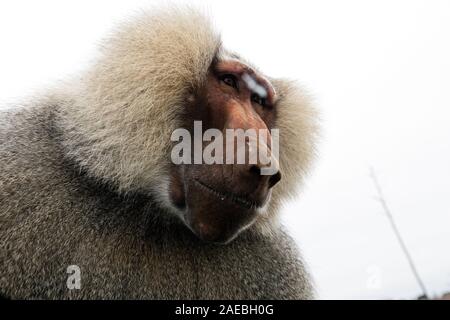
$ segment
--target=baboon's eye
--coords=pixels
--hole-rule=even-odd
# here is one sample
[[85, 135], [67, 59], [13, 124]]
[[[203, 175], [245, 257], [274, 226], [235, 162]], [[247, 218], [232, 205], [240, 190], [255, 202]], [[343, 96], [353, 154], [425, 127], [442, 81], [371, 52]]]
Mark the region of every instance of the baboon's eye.
[[219, 78], [222, 82], [229, 86], [237, 89], [238, 87], [237, 83], [237, 79], [234, 75], [230, 74], [224, 74], [219, 77]]
[[253, 93], [251, 97], [252, 102], [254, 102], [264, 107], [266, 106], [266, 100], [258, 95], [259, 94]]

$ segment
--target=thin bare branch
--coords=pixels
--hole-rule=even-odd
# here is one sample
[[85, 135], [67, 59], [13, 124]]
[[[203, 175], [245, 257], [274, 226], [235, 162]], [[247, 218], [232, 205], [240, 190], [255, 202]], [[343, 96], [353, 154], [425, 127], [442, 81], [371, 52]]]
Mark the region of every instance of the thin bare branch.
[[382, 190], [375, 173], [375, 171], [371, 166], [370, 171], [371, 180], [372, 179], [378, 194], [377, 200], [379, 201], [388, 219], [397, 239], [398, 240], [403, 251], [408, 261], [410, 267], [414, 276], [418, 283], [423, 293], [423, 297], [427, 300], [429, 296], [423, 281], [419, 274], [411, 255], [406, 245], [396, 224], [392, 214], [388, 206], [384, 196]]

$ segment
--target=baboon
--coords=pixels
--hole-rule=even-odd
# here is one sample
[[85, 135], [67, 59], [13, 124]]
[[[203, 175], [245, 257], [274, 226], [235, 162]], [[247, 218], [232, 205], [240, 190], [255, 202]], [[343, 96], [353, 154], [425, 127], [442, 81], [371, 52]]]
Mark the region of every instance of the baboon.
[[[14, 299], [308, 299], [314, 297], [313, 286], [298, 249], [276, 218], [283, 201], [295, 195], [314, 158], [317, 129], [316, 113], [302, 89], [293, 81], [268, 77], [238, 55], [225, 49], [208, 16], [192, 8], [160, 8], [140, 15], [121, 24], [103, 42], [97, 58], [83, 72], [19, 107], [7, 109], [0, 113], [0, 295]], [[204, 128], [279, 129], [279, 162], [275, 173], [262, 176], [260, 164], [174, 164], [170, 157], [173, 144], [171, 135], [177, 127], [192, 131], [194, 121], [202, 121]], [[68, 266], [79, 267], [79, 287], [68, 286]]]

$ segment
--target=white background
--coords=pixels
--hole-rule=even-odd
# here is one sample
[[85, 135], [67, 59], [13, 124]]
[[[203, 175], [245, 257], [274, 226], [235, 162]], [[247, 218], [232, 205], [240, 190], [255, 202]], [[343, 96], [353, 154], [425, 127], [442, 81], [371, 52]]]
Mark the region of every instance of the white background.
[[[323, 137], [320, 147], [320, 157], [300, 197], [286, 206], [283, 218], [302, 249], [315, 279], [320, 298], [415, 298], [420, 292], [380, 205], [375, 198], [376, 192], [369, 177], [369, 166], [375, 168], [387, 200], [429, 292], [434, 295], [450, 290], [450, 111], [450, 1], [228, 1], [195, 1], [200, 7], [210, 12], [223, 35], [225, 45], [249, 58], [267, 74], [299, 79], [315, 97], [322, 114]], [[82, 68], [95, 51], [95, 44], [115, 22], [148, 6], [152, 1], [13, 0], [0, 2], [0, 101], [7, 102], [15, 101], [35, 91], [40, 91]]]

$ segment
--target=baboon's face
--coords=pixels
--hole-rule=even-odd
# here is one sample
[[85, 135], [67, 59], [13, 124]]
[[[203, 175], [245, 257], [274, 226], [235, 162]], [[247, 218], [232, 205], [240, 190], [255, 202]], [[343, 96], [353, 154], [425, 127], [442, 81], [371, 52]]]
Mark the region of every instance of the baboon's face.
[[[233, 60], [216, 62], [211, 66], [205, 86], [194, 94], [188, 103], [185, 118], [185, 127], [195, 139], [194, 121], [201, 121], [201, 136], [208, 129], [214, 129], [223, 134], [223, 154], [218, 156], [223, 160], [223, 164], [206, 164], [204, 160], [201, 164], [183, 164], [174, 166], [171, 177], [170, 192], [171, 201], [180, 210], [183, 221], [198, 237], [206, 241], [224, 243], [228, 242], [256, 220], [259, 214], [264, 214], [264, 209], [270, 199], [271, 189], [282, 178], [277, 166], [269, 173], [263, 173], [268, 164], [262, 162], [259, 154], [257, 162], [251, 162], [251, 153], [262, 152], [271, 158], [272, 140], [269, 131], [273, 127], [276, 117], [275, 92], [270, 82], [246, 65]], [[250, 146], [248, 136], [245, 140], [243, 149], [237, 138], [227, 139], [227, 129], [253, 129], [257, 132], [268, 133], [266, 143], [257, 143], [257, 151]], [[244, 150], [245, 162], [238, 164], [239, 150]], [[192, 160], [199, 151], [196, 146], [192, 145]], [[204, 150], [211, 141], [201, 142]], [[229, 163], [229, 156], [234, 156], [234, 163]]]

